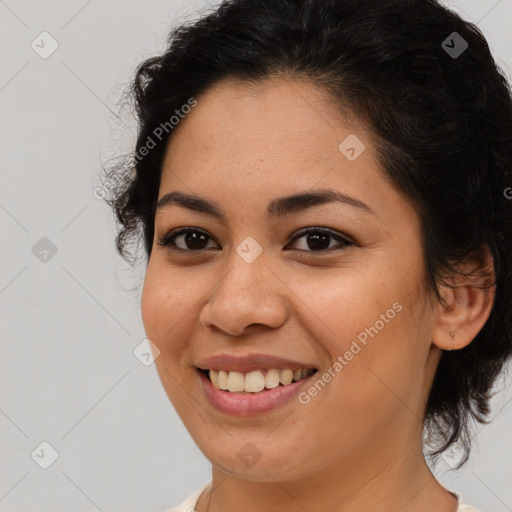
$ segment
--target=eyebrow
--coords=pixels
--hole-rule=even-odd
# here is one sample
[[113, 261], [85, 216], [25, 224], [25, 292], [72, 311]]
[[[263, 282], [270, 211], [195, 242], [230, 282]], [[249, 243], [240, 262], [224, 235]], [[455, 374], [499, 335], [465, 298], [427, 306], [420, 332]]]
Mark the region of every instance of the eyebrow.
[[[310, 192], [303, 192], [288, 196], [277, 198], [270, 201], [267, 207], [267, 215], [270, 217], [283, 217], [289, 214], [299, 212], [315, 206], [334, 202], [338, 202], [358, 208], [364, 211], [375, 215], [375, 212], [366, 204], [359, 200], [337, 191], [330, 189], [323, 189]], [[199, 196], [186, 194], [178, 191], [174, 191], [166, 194], [158, 200], [156, 207], [157, 212], [166, 207], [172, 205], [180, 206], [187, 209], [198, 212], [207, 214], [225, 222], [226, 216], [221, 207], [215, 202]]]

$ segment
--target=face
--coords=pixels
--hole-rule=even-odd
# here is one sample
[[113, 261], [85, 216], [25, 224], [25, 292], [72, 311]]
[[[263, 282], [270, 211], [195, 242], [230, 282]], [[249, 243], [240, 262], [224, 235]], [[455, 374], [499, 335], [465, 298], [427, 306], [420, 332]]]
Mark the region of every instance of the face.
[[[180, 192], [163, 202], [155, 217], [155, 238], [143, 287], [142, 314], [147, 337], [161, 350], [155, 362], [166, 393], [195, 442], [216, 468], [255, 480], [304, 478], [325, 468], [353, 468], [355, 460], [387, 460], [420, 444], [422, 412], [440, 350], [433, 349], [430, 336], [434, 311], [426, 288], [417, 211], [386, 181], [372, 143], [372, 134], [360, 123], [343, 117], [333, 109], [333, 102], [318, 87], [306, 81], [270, 79], [251, 85], [233, 81], [221, 82], [196, 99], [199, 104], [182, 120], [170, 139], [162, 169], [159, 199], [171, 193]], [[276, 370], [311, 368], [317, 372], [295, 383], [243, 394], [214, 388], [198, 368], [235, 370], [257, 383], [268, 374], [275, 378]], [[231, 388], [236, 390], [239, 374], [227, 374]], [[184, 200], [184, 195], [200, 198], [212, 204]], [[308, 198], [282, 199], [312, 193]]]

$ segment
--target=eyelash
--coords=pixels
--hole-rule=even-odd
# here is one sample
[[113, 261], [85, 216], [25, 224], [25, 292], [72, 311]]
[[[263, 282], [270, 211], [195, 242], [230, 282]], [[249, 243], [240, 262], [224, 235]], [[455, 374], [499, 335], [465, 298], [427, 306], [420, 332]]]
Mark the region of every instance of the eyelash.
[[[318, 234], [327, 235], [337, 240], [343, 244], [341, 247], [324, 249], [315, 251], [316, 250], [292, 249], [304, 253], [325, 254], [334, 250], [343, 250], [347, 247], [355, 245], [354, 243], [343, 237], [334, 233], [329, 229], [316, 227], [300, 229], [296, 234], [296, 236], [288, 243], [292, 243], [309, 234]], [[207, 233], [200, 229], [196, 228], [181, 228], [174, 232], [172, 231], [162, 238], [157, 241], [159, 246], [166, 247], [175, 252], [201, 254], [208, 248], [195, 250], [178, 248], [173, 240], [178, 237], [190, 233], [199, 233], [213, 240]]]

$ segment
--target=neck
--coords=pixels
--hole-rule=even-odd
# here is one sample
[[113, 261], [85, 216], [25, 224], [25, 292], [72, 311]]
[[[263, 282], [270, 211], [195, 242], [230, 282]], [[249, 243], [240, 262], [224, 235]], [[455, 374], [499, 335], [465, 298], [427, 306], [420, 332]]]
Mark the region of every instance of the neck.
[[197, 512], [257, 512], [264, 510], [271, 512], [318, 510], [329, 512], [372, 512], [376, 510], [399, 510], [403, 512], [428, 512], [435, 510], [442, 512], [456, 512], [458, 505], [456, 498], [439, 484], [426, 463], [420, 442], [414, 449], [398, 451], [389, 446], [384, 454], [393, 454], [386, 460], [375, 456], [376, 452], [369, 449], [344, 459], [343, 464], [338, 460], [315, 469], [310, 474], [294, 479], [282, 479], [268, 471], [264, 471], [267, 477], [262, 481], [247, 480], [244, 476], [226, 472], [217, 467], [212, 468], [212, 485], [201, 496], [196, 507]]

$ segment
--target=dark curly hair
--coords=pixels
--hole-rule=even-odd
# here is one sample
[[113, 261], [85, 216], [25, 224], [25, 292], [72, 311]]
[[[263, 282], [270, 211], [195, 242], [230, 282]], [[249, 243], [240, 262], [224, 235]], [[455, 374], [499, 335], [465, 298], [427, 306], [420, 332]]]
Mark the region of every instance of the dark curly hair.
[[460, 466], [467, 461], [471, 447], [470, 419], [487, 424], [494, 385], [512, 351], [512, 208], [512, 95], [505, 76], [495, 62], [481, 30], [433, 0], [226, 0], [206, 14], [171, 31], [166, 51], [141, 63], [129, 90], [138, 117], [138, 137], [135, 150], [107, 171], [108, 204], [114, 209], [119, 229], [116, 240], [117, 251], [129, 262], [137, 260], [128, 249], [132, 242], [140, 243], [142, 234], [147, 259], [151, 255], [154, 233], [154, 220], [164, 154], [172, 129], [168, 120], [212, 85], [230, 77], [253, 82], [269, 77], [305, 77], [329, 93], [336, 105], [364, 122], [375, 136], [379, 159], [388, 180], [418, 208], [422, 229], [422, 241], [427, 284], [443, 304], [438, 284], [452, 285], [450, 279], [458, 273], [457, 262], [477, 258], [489, 249], [494, 261], [485, 286], [496, 286], [496, 295], [489, 319], [473, 341], [463, 349], [443, 352], [426, 405], [424, 419], [425, 443], [433, 449], [427, 454], [435, 464], [440, 454], [457, 442], [465, 455]]

